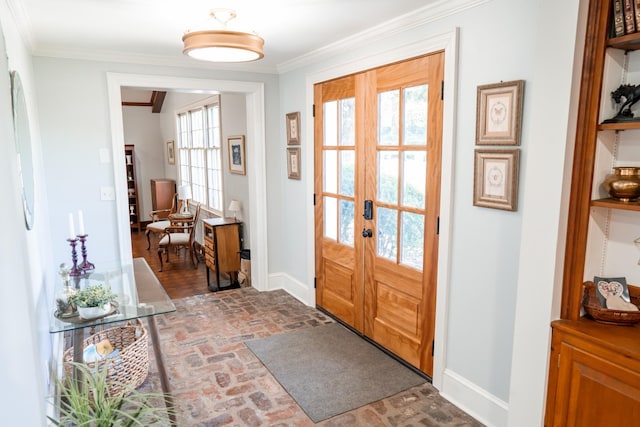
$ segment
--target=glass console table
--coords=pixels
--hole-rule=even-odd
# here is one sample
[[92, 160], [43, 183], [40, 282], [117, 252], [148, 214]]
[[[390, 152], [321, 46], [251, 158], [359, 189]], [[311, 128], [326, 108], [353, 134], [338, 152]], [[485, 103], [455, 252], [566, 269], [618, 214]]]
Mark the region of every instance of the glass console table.
[[[134, 258], [132, 264], [102, 269], [98, 268], [87, 276], [77, 279], [81, 288], [89, 284], [101, 283], [108, 284], [114, 293], [118, 294], [116, 308], [113, 314], [97, 319], [84, 321], [78, 317], [65, 319], [59, 318], [53, 312], [50, 323], [50, 333], [72, 331], [73, 355], [74, 362], [82, 362], [83, 352], [82, 344], [84, 339], [85, 329], [99, 327], [113, 323], [143, 318], [147, 318], [153, 348], [167, 407], [173, 407], [173, 402], [161, 352], [156, 323], [153, 316], [176, 311], [175, 306], [144, 258]], [[171, 425], [176, 425], [174, 416], [170, 414]]]

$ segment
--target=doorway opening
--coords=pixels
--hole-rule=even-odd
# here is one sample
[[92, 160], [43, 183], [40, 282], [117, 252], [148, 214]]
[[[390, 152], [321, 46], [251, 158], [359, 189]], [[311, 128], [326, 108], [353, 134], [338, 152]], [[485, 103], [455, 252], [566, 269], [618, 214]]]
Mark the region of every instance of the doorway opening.
[[122, 149], [125, 145], [122, 112], [122, 103], [121, 88], [126, 87], [150, 88], [171, 91], [210, 93], [228, 92], [246, 95], [247, 127], [247, 139], [254, 141], [252, 149], [247, 151], [247, 162], [252, 165], [252, 172], [248, 177], [248, 187], [251, 203], [249, 207], [250, 217], [250, 246], [253, 252], [261, 255], [252, 260], [252, 285], [259, 290], [268, 290], [268, 256], [266, 215], [258, 214], [266, 212], [265, 123], [264, 98], [264, 84], [260, 82], [247, 82], [130, 74], [114, 73], [107, 73], [107, 79], [112, 139], [112, 152], [116, 200], [116, 208], [119, 254], [122, 262], [130, 262], [132, 255], [125, 167], [125, 163], [115, 160], [122, 158]]

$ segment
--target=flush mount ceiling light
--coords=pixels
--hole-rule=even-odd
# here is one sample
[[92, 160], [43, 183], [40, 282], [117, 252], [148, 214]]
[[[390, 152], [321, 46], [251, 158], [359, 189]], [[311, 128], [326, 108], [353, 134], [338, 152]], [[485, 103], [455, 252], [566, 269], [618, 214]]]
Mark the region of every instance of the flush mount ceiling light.
[[183, 53], [196, 59], [214, 62], [244, 62], [257, 60], [263, 58], [263, 48], [264, 40], [256, 34], [228, 29], [228, 23], [236, 17], [235, 11], [226, 9], [213, 9], [210, 13], [210, 18], [207, 29], [187, 31], [182, 38], [184, 45]]

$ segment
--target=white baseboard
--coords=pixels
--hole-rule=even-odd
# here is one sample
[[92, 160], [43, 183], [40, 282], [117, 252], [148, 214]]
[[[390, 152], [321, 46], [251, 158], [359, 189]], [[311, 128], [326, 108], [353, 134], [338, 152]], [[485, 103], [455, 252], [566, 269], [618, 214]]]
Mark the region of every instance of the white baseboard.
[[448, 369], [444, 370], [442, 389], [440, 392], [441, 395], [455, 405], [484, 424], [489, 427], [507, 427], [508, 415], [509, 408], [508, 403], [500, 399], [454, 372]]
[[300, 301], [306, 305], [313, 307], [315, 307], [315, 290], [313, 286], [309, 286], [295, 279], [291, 276], [285, 273], [269, 274], [268, 286], [268, 290], [283, 289]]

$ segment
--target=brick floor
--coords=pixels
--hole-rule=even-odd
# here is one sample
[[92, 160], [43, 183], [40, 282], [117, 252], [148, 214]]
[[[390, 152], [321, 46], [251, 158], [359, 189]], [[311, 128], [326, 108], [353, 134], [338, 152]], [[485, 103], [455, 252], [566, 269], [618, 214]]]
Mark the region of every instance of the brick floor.
[[[314, 424], [246, 346], [244, 341], [333, 322], [333, 320], [317, 310], [304, 305], [284, 291], [259, 292], [249, 288], [200, 295], [174, 300], [178, 311], [156, 317], [165, 362], [178, 414], [179, 425], [201, 427], [226, 426], [313, 426]], [[442, 397], [427, 383], [316, 424], [325, 427], [372, 426], [483, 426]], [[142, 389], [160, 391], [160, 384], [154, 362], [152, 370]]]

